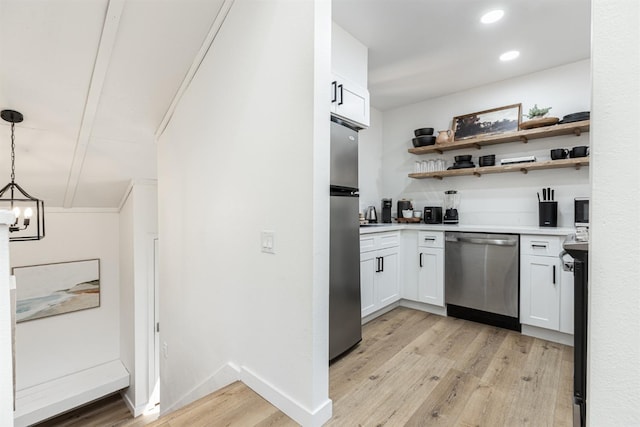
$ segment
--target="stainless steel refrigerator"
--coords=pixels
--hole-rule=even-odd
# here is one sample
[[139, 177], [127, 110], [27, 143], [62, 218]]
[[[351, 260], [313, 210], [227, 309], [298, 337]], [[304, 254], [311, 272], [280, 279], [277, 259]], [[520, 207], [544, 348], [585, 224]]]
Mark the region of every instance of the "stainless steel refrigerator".
[[359, 242], [359, 217], [358, 174], [358, 130], [332, 116], [331, 127], [330, 205], [330, 279], [329, 322], [329, 360], [334, 359], [361, 341], [360, 265]]

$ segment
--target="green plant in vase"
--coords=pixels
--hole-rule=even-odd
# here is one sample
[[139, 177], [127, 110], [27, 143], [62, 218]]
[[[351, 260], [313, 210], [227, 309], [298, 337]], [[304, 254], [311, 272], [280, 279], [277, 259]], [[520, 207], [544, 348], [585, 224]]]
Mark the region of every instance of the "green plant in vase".
[[538, 119], [542, 118], [548, 114], [548, 113], [552, 108], [553, 107], [538, 108], [536, 103], [535, 105], [534, 103], [534, 107], [530, 108], [528, 114], [524, 116], [530, 119]]

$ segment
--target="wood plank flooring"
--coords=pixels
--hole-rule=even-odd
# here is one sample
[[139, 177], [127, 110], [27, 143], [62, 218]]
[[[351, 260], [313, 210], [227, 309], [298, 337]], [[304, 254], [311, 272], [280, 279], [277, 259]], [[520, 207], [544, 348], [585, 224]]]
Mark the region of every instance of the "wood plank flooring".
[[[518, 333], [449, 317], [443, 317], [404, 308], [397, 308], [363, 326], [363, 341], [352, 352], [336, 361], [330, 367], [330, 397], [333, 401], [333, 417], [325, 426], [454, 426], [458, 427], [485, 426], [572, 426], [572, 406], [573, 348], [525, 336]], [[41, 425], [48, 427], [102, 426], [135, 427], [146, 425], [157, 427], [240, 426], [294, 426], [298, 425], [239, 381], [155, 421], [152, 417], [132, 419], [121, 401], [115, 397], [101, 406], [73, 412]]]

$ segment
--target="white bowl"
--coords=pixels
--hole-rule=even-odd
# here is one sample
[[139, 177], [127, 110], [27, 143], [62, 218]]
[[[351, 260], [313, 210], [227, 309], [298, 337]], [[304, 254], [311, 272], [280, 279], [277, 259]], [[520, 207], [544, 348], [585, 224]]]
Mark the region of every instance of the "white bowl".
[[411, 210], [402, 210], [402, 214], [403, 218], [412, 218], [413, 216], [413, 211]]
[[413, 216], [416, 218], [421, 218], [422, 212], [418, 210], [417, 210], [413, 212]]

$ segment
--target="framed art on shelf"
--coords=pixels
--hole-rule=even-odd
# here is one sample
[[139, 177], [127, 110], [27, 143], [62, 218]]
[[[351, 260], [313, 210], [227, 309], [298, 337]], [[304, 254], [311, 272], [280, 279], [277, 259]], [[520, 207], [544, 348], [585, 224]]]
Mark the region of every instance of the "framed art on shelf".
[[518, 131], [521, 117], [521, 104], [515, 104], [506, 106], [478, 112], [454, 117], [453, 122], [454, 140], [460, 140], [472, 138], [485, 135], [498, 134]]
[[100, 307], [100, 259], [95, 259], [16, 267], [11, 269], [16, 281], [16, 323], [97, 307]]

